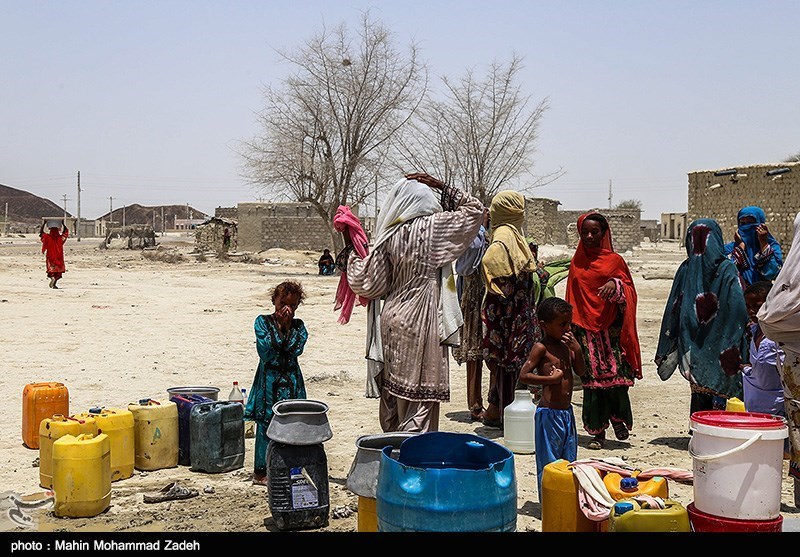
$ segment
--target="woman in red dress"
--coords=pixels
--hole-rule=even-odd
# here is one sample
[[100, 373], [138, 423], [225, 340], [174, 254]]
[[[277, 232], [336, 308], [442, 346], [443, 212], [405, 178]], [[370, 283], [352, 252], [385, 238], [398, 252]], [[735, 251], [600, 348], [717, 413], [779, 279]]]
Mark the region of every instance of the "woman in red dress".
[[44, 231], [45, 223], [43, 222], [41, 226], [39, 235], [42, 243], [42, 253], [46, 253], [46, 264], [47, 276], [50, 277], [49, 287], [57, 289], [57, 282], [66, 271], [65, 267], [63, 245], [70, 233], [62, 220], [62, 231], [59, 231], [59, 227], [50, 227], [47, 235]]

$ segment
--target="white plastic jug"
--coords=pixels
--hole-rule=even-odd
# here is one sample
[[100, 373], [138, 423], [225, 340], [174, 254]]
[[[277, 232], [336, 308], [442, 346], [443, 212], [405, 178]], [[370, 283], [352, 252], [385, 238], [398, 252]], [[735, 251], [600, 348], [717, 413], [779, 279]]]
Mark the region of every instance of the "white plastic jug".
[[515, 454], [530, 454], [535, 452], [534, 431], [534, 418], [537, 406], [533, 403], [532, 394], [526, 389], [515, 390], [515, 397], [513, 402], [505, 407], [503, 415], [504, 445]]

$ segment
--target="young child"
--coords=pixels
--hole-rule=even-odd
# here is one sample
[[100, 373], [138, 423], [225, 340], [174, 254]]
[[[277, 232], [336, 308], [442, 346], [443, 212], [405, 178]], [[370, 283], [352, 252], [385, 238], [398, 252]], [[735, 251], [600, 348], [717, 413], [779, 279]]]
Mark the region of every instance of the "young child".
[[572, 317], [572, 306], [561, 298], [551, 297], [543, 300], [538, 306], [537, 315], [543, 335], [542, 340], [534, 344], [526, 361], [521, 368], [519, 380], [522, 384], [541, 386], [542, 391], [535, 414], [535, 454], [537, 473], [537, 481], [540, 497], [543, 467], [560, 458], [571, 462], [577, 459], [577, 428], [571, 400], [574, 382], [574, 373], [582, 377], [585, 372], [584, 361], [580, 344], [571, 331]]
[[764, 303], [773, 283], [769, 281], [757, 281], [746, 288], [744, 294], [747, 310], [751, 321], [749, 325], [750, 338], [749, 351], [749, 365], [745, 365], [742, 370], [742, 381], [745, 411], [771, 414], [785, 417], [784, 398], [784, 390], [779, 369], [783, 368], [784, 352], [775, 342], [765, 337], [758, 322], [757, 313]]
[[256, 433], [253, 484], [267, 485], [267, 466], [266, 457], [269, 441], [266, 432], [273, 415], [272, 407], [277, 402], [288, 399], [305, 399], [307, 396], [298, 358], [303, 352], [308, 336], [306, 328], [302, 320], [295, 318], [295, 312], [306, 296], [301, 285], [294, 281], [283, 281], [272, 290], [271, 298], [275, 311], [269, 315], [259, 315], [255, 320], [254, 326], [259, 362], [244, 412], [244, 419], [256, 422]]

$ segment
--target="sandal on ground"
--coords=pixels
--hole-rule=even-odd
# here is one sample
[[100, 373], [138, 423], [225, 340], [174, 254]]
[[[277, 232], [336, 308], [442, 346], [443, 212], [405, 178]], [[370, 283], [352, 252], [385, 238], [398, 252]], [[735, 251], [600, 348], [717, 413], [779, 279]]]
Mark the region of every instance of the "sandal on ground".
[[622, 441], [628, 439], [629, 435], [629, 430], [624, 422], [612, 422], [614, 432], [617, 439]]
[[485, 414], [485, 410], [481, 407], [476, 407], [470, 410], [470, 417], [471, 421], [483, 422]]
[[176, 482], [172, 482], [155, 494], [143, 494], [143, 501], [146, 503], [155, 503], [167, 501], [187, 499], [199, 495], [199, 491], [195, 489], [183, 487]]
[[604, 447], [605, 437], [605, 433], [597, 435], [588, 443], [588, 448], [594, 450], [599, 450]]

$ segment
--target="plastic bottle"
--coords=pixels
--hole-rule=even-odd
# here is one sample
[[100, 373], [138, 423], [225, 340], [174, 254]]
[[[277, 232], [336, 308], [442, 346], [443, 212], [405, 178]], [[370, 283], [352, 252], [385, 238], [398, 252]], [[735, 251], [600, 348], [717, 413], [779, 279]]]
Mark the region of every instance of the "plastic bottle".
[[245, 406], [247, 402], [247, 396], [246, 389], [244, 388], [241, 389], [242, 398], [242, 402]]
[[233, 386], [228, 398], [229, 401], [234, 401], [239, 402], [243, 404], [244, 402], [241, 389], [240, 389], [238, 381], [234, 381]]
[[504, 445], [514, 453], [523, 454], [531, 454], [535, 452], [534, 429], [534, 418], [536, 411], [536, 406], [533, 402], [531, 392], [527, 388], [515, 390], [515, 399], [504, 410]]

